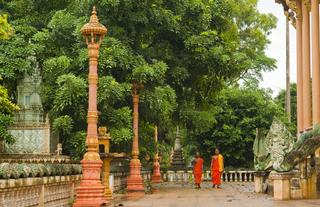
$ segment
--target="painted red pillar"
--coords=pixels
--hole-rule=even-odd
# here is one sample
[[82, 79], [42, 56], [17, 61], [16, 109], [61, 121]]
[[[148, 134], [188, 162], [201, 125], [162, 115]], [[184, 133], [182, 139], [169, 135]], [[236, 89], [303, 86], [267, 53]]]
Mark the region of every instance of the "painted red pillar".
[[104, 192], [105, 187], [101, 183], [100, 177], [102, 162], [98, 153], [98, 143], [97, 124], [98, 120], [97, 101], [97, 93], [98, 75], [97, 70], [99, 51], [100, 45], [107, 31], [106, 27], [99, 23], [95, 8], [94, 6], [90, 20], [91, 21], [82, 27], [81, 32], [85, 38], [88, 47], [89, 63], [89, 74], [88, 78], [89, 88], [88, 115], [87, 120], [88, 124], [86, 142], [87, 150], [81, 162], [82, 166], [82, 179], [80, 185], [76, 190], [76, 201], [72, 207], [99, 207], [107, 203], [105, 199]]
[[138, 133], [139, 111], [138, 113], [139, 101], [139, 90], [140, 90], [142, 86], [134, 83], [132, 87], [133, 107], [133, 131], [134, 135], [133, 138], [132, 153], [132, 157], [130, 163], [130, 174], [127, 180], [127, 186], [128, 196], [131, 197], [138, 197], [144, 195], [144, 189], [143, 180], [141, 176], [141, 163], [138, 156], [139, 156]]
[[156, 125], [155, 127], [154, 138], [155, 140], [156, 150], [154, 158], [153, 169], [153, 174], [151, 179], [152, 183], [161, 183], [162, 181], [160, 169], [159, 158], [158, 153], [158, 149], [157, 145], [158, 141], [158, 129]]

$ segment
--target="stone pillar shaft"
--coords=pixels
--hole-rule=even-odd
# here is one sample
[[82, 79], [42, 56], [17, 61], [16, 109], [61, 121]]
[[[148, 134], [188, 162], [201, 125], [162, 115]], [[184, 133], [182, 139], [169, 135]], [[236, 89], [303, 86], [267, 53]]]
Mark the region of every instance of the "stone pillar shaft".
[[90, 44], [88, 45], [89, 63], [89, 74], [88, 78], [89, 88], [89, 94], [88, 111], [87, 124], [88, 122], [87, 131], [86, 145], [88, 146], [87, 151], [94, 156], [95, 160], [100, 160], [100, 157], [97, 151], [98, 145], [97, 123], [98, 121], [97, 100], [97, 93], [98, 75], [97, 71], [98, 59], [99, 44]]
[[[303, 75], [302, 58], [302, 17], [298, 14], [296, 20], [296, 45], [297, 65], [297, 130], [298, 134], [303, 131], [303, 89], [302, 91], [303, 82], [302, 73]], [[297, 0], [298, 10], [302, 11], [301, 10], [301, 1]]]
[[143, 195], [144, 193], [144, 189], [143, 180], [141, 176], [141, 163], [138, 156], [139, 156], [138, 135], [138, 124], [139, 120], [138, 119], [139, 114], [138, 112], [139, 96], [138, 92], [140, 88], [139, 84], [133, 84], [132, 90], [133, 104], [133, 131], [134, 135], [133, 137], [132, 154], [132, 158], [130, 162], [130, 174], [127, 180], [127, 184], [128, 196], [130, 198], [139, 197]]
[[152, 182], [155, 183], [161, 183], [162, 181], [160, 169], [160, 166], [158, 152], [157, 141], [158, 143], [158, 130], [157, 126], [155, 126], [154, 133], [154, 137], [156, 150], [154, 158], [153, 169]]
[[320, 75], [319, 54], [319, 0], [312, 0], [311, 2], [312, 34], [312, 115], [313, 125], [318, 124], [320, 121]]
[[138, 109], [139, 99], [139, 95], [137, 94], [132, 94], [133, 100], [133, 134], [134, 132], [133, 140], [132, 153], [132, 157], [135, 159], [137, 159], [139, 155], [139, 151], [138, 142], [139, 144], [138, 135], [138, 120], [139, 114]]
[[311, 89], [310, 68], [310, 22], [309, 18], [310, 18], [309, 12], [307, 7], [303, 2], [301, 7], [302, 9], [302, 39], [303, 69], [303, 101], [303, 128], [304, 130], [311, 127], [312, 126], [311, 121]]

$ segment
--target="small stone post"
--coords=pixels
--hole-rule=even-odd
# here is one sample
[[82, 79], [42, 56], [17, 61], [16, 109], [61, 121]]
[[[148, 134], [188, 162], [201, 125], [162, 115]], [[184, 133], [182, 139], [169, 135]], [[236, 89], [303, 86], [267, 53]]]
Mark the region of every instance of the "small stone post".
[[254, 177], [255, 191], [257, 193], [264, 193], [264, 184], [265, 180], [266, 172], [262, 171], [258, 171], [254, 173]]
[[293, 176], [293, 173], [291, 172], [276, 172], [274, 171], [270, 173], [270, 177], [273, 181], [274, 197], [275, 200], [289, 200], [291, 197], [291, 181], [290, 181]]

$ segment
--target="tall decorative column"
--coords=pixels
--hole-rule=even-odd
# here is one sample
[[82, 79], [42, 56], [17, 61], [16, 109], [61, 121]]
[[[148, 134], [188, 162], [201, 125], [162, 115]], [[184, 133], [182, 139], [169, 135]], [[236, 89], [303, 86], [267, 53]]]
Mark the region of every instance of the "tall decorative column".
[[320, 50], [319, 45], [319, 0], [312, 0], [311, 2], [312, 34], [312, 116], [313, 126], [316, 124], [320, 123], [320, 79], [319, 50]]
[[305, 130], [311, 127], [312, 126], [311, 119], [311, 89], [310, 68], [310, 21], [309, 19], [310, 17], [308, 8], [305, 1], [302, 4], [302, 39], [303, 69], [303, 122], [303, 129]]
[[97, 101], [97, 93], [98, 75], [97, 70], [99, 51], [100, 45], [107, 31], [106, 27], [99, 23], [95, 7], [94, 7], [90, 18], [90, 22], [86, 24], [81, 28], [81, 32], [85, 39], [88, 47], [89, 63], [89, 74], [88, 79], [89, 87], [88, 116], [87, 120], [88, 124], [86, 142], [87, 149], [81, 162], [82, 166], [82, 179], [80, 185], [76, 190], [77, 195], [76, 200], [73, 206], [76, 207], [97, 207], [107, 203], [104, 196], [104, 187], [101, 183], [100, 176], [102, 164], [98, 151], [98, 143], [97, 124], [98, 120]]
[[141, 175], [141, 163], [138, 156], [139, 156], [139, 149], [138, 140], [139, 142], [138, 132], [139, 112], [138, 113], [139, 101], [139, 90], [141, 89], [142, 85], [135, 83], [132, 86], [133, 108], [133, 131], [134, 135], [133, 138], [132, 153], [132, 157], [130, 163], [130, 174], [127, 180], [127, 190], [129, 194], [128, 195], [129, 197], [133, 197], [140, 196], [144, 194], [144, 188], [143, 181]]
[[301, 0], [296, 0], [297, 7], [296, 18], [296, 40], [297, 70], [297, 128], [298, 134], [304, 131], [303, 122], [303, 77], [302, 52], [302, 23]]
[[159, 158], [158, 153], [158, 149], [157, 145], [158, 141], [158, 130], [157, 126], [155, 126], [154, 133], [154, 138], [156, 147], [156, 151], [154, 156], [153, 171], [152, 180], [151, 178], [152, 183], [161, 183], [162, 181], [160, 170]]

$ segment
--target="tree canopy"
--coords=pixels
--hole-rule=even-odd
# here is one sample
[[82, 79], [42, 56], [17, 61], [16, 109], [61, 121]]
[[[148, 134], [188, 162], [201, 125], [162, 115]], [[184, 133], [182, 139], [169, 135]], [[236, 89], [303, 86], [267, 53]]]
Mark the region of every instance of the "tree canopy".
[[[232, 93], [228, 88], [240, 79], [261, 78], [262, 72], [274, 69], [276, 61], [265, 54], [265, 50], [269, 43], [267, 36], [275, 26], [277, 20], [272, 15], [259, 13], [257, 9], [257, 0], [200, 0], [196, 1], [186, 0], [129, 0], [125, 1], [113, 0], [88, 1], [72, 0], [57, 0], [53, 2], [48, 0], [10, 0], [0, 2], [0, 13], [8, 14], [10, 23], [14, 29], [14, 33], [10, 41], [3, 41], [0, 45], [0, 74], [3, 78], [2, 82], [15, 99], [17, 81], [26, 73], [30, 72], [32, 66], [27, 57], [35, 53], [39, 63], [43, 80], [41, 97], [45, 111], [49, 113], [55, 131], [59, 133], [61, 140], [64, 144], [64, 153], [79, 159], [83, 153], [86, 124], [88, 59], [85, 42], [79, 30], [87, 22], [93, 5], [97, 7], [100, 22], [108, 27], [108, 33], [100, 48], [98, 106], [100, 112], [99, 125], [107, 125], [112, 137], [112, 150], [129, 151], [132, 137], [132, 110], [131, 83], [136, 82], [143, 84], [144, 88], [141, 92], [140, 117], [141, 156], [152, 155], [153, 125], [159, 125], [160, 146], [163, 152], [168, 152], [173, 143], [173, 132], [177, 124], [185, 129], [187, 138], [212, 150], [212, 146], [200, 136], [210, 133], [209, 137], [218, 137], [216, 130], [224, 129], [224, 125], [233, 120], [226, 114], [219, 114], [219, 110], [233, 110], [233, 104], [225, 103], [230, 99], [239, 103], [244, 100], [244, 105], [258, 100], [253, 110], [259, 111], [260, 107], [265, 107], [264, 97], [253, 92], [244, 97], [239, 97], [244, 89], [235, 89]], [[263, 118], [245, 119], [252, 113], [238, 106], [242, 116], [233, 121], [245, 126], [246, 120], [251, 123], [256, 119], [260, 119], [262, 125], [268, 123]], [[245, 137], [233, 132], [228, 136], [235, 136], [232, 140], [248, 142]], [[251, 128], [246, 129], [240, 134], [251, 133], [256, 124], [252, 124]], [[238, 115], [235, 111], [228, 114], [232, 116]], [[231, 141], [225, 144], [235, 144]], [[260, 116], [258, 112], [254, 115]]]

